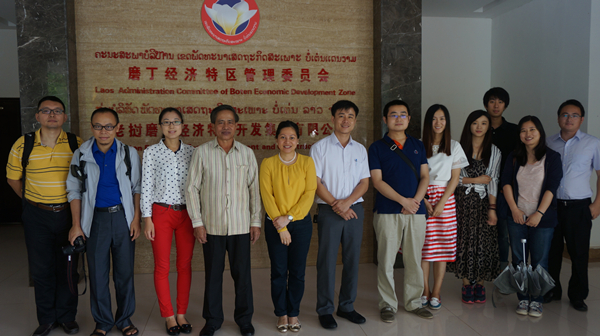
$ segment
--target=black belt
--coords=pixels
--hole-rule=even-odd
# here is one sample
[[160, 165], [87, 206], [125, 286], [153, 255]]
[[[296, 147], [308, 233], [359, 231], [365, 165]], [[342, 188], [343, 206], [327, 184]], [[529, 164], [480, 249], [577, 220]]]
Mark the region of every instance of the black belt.
[[587, 199], [569, 200], [565, 200], [557, 199], [557, 204], [561, 206], [567, 206], [586, 205], [591, 202], [591, 199], [589, 198], [585, 198]]
[[26, 199], [28, 203], [32, 204], [32, 205], [41, 209], [42, 209], [55, 212], [59, 212], [68, 208], [69, 207], [69, 203], [54, 204], [50, 204], [46, 205], [46, 204], [37, 203], [28, 199]]
[[186, 209], [186, 204], [172, 204], [174, 205], [163, 203], [153, 203], [159, 206], [164, 207], [168, 209], [170, 208], [176, 211], [181, 211]]
[[114, 213], [120, 211], [124, 209], [122, 204], [118, 204], [120, 205], [117, 205], [109, 207], [105, 207], [101, 208], [97, 207], [94, 209], [99, 212], [103, 212]]

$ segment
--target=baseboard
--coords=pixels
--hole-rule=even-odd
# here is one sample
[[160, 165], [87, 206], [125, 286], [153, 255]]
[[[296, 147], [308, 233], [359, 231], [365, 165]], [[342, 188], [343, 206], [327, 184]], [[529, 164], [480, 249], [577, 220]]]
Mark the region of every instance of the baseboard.
[[[600, 248], [594, 247], [595, 248], [590, 248], [589, 253], [589, 262], [600, 262]], [[565, 247], [563, 251], [563, 257], [570, 259], [566, 246]]]

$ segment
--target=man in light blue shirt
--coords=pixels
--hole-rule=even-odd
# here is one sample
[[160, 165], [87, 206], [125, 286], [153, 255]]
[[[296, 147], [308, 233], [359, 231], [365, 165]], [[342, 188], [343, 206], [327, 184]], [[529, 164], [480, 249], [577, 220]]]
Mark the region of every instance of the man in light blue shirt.
[[[557, 194], [559, 223], [555, 229], [549, 257], [549, 272], [555, 281], [556, 287], [544, 297], [545, 303], [561, 299], [562, 289], [560, 282], [560, 275], [563, 250], [565, 243], [572, 262], [572, 273], [568, 288], [568, 296], [572, 306], [579, 311], [587, 311], [587, 306], [584, 301], [587, 297], [589, 291], [588, 282], [588, 265], [590, 241], [592, 222], [600, 213], [600, 197], [596, 196], [595, 200], [591, 203], [592, 191], [590, 185], [590, 177], [594, 171], [600, 177], [600, 139], [580, 131], [580, 127], [583, 122], [585, 114], [584, 108], [578, 100], [570, 99], [561, 104], [558, 110], [558, 121], [561, 131], [547, 138], [547, 143], [550, 148], [561, 154], [563, 175]], [[596, 190], [600, 190], [600, 178], [599, 177]]]

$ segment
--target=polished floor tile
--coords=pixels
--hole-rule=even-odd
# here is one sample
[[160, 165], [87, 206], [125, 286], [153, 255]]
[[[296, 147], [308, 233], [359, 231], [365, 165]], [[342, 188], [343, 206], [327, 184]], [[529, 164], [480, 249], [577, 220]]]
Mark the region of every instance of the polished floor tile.
[[[422, 319], [404, 310], [401, 303], [394, 323], [384, 323], [379, 318], [376, 268], [374, 264], [360, 264], [358, 296], [354, 308], [368, 319], [365, 324], [357, 325], [336, 316], [338, 328], [334, 330], [325, 330], [320, 327], [315, 309], [316, 301], [316, 267], [307, 267], [305, 295], [301, 305], [300, 321], [303, 327], [298, 335], [339, 335], [348, 336], [403, 335], [458, 335], [462, 336], [483, 335], [600, 335], [600, 263], [591, 263], [589, 268], [590, 282], [590, 293], [586, 302], [590, 310], [585, 313], [576, 311], [570, 306], [565, 292], [562, 301], [545, 304], [543, 317], [537, 318], [516, 315], [515, 309], [518, 302], [515, 295], [504, 296], [495, 291], [491, 283], [486, 284], [488, 299], [484, 304], [462, 304], [461, 299], [461, 281], [452, 274], [447, 274], [442, 289], [442, 309], [432, 311], [434, 318], [430, 320]], [[33, 288], [28, 287], [27, 259], [21, 226], [0, 226], [0, 335], [27, 336], [37, 327]], [[136, 312], [132, 319], [143, 336], [166, 335], [154, 289], [152, 274], [137, 274], [135, 278]], [[252, 274], [255, 313], [253, 319], [257, 335], [281, 335], [275, 328], [276, 321], [270, 296], [269, 269], [253, 269]], [[204, 285], [204, 272], [194, 272], [187, 318], [195, 326], [191, 335], [197, 335], [204, 324], [202, 313]], [[225, 321], [217, 336], [239, 335], [239, 329], [233, 320], [234, 302], [233, 281], [227, 270], [224, 275], [223, 305]], [[89, 302], [89, 292], [80, 298], [77, 319], [81, 328], [79, 335], [88, 335], [93, 329], [95, 324], [91, 316]], [[568, 283], [571, 264], [569, 260], [564, 259], [561, 280], [564, 286]], [[396, 289], [401, 289], [403, 285], [403, 270], [395, 270]], [[176, 291], [175, 285], [176, 273], [170, 273], [171, 291], [174, 302]], [[337, 266], [336, 276], [336, 293], [339, 289], [341, 279], [341, 266]], [[57, 329], [50, 335], [63, 335], [63, 330]], [[120, 335], [115, 327], [109, 335]], [[117, 309], [113, 298], [113, 311]]]

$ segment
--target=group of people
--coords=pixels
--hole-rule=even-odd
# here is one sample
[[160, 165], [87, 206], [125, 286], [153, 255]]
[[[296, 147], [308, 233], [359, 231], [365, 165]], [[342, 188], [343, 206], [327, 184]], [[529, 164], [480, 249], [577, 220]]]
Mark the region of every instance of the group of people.
[[[144, 151], [142, 162], [135, 149], [116, 139], [120, 116], [110, 108], [99, 108], [91, 114], [92, 137], [87, 142], [61, 129], [67, 118], [63, 101], [51, 95], [40, 100], [36, 117], [42, 128], [15, 141], [7, 165], [7, 182], [23, 200], [23, 219], [30, 271], [33, 278], [39, 326], [32, 335], [44, 336], [60, 325], [67, 334], [78, 333], [77, 313], [77, 254], [63, 255], [61, 246], [85, 243], [89, 268], [91, 312], [96, 323], [92, 336], [105, 336], [115, 325], [126, 336], [140, 333], [130, 319], [135, 310], [134, 271], [135, 241], [142, 232], [151, 241], [155, 263], [154, 284], [167, 335], [192, 332], [192, 324], [186, 319], [191, 283], [191, 262], [195, 242], [202, 244], [205, 269], [203, 316], [206, 322], [199, 335], [213, 335], [223, 324], [222, 292], [226, 253], [235, 287], [234, 319], [243, 335], [254, 335], [250, 248], [261, 235], [261, 202], [265, 209], [264, 232], [271, 264], [271, 293], [278, 332], [300, 332], [299, 309], [304, 292], [306, 262], [313, 230], [310, 208], [317, 202], [317, 312], [322, 328], [331, 329], [338, 327], [333, 313], [359, 325], [367, 320], [353, 308], [357, 296], [359, 260], [365, 214], [362, 204], [370, 178], [376, 191], [373, 222], [377, 243], [377, 282], [381, 321], [393, 322], [399, 305], [394, 280], [394, 264], [399, 251], [403, 255], [404, 269], [403, 301], [405, 310], [425, 319], [434, 317], [429, 309], [441, 308], [441, 285], [447, 269], [463, 281], [462, 300], [466, 304], [486, 302], [485, 281], [492, 281], [507, 264], [510, 249], [514, 266], [529, 259], [522, 253], [521, 238], [527, 238], [527, 251], [533, 267], [540, 265], [550, 272], [557, 286], [544, 297], [519, 296], [518, 314], [542, 316], [542, 303], [561, 299], [560, 271], [564, 241], [574, 266], [567, 294], [574, 308], [583, 312], [588, 291], [587, 268], [591, 222], [600, 212], [600, 197], [591, 202], [590, 173], [600, 174], [600, 140], [579, 130], [585, 114], [582, 104], [570, 99], [558, 108], [559, 133], [547, 138], [538, 117], [524, 116], [517, 125], [507, 122], [502, 115], [510, 100], [507, 91], [494, 87], [483, 96], [484, 110], [473, 111], [467, 118], [459, 143], [451, 138], [449, 109], [436, 103], [426, 111], [421, 141], [405, 133], [412, 119], [408, 103], [393, 99], [382, 110], [387, 133], [367, 149], [351, 137], [360, 110], [352, 101], [340, 100], [330, 108], [334, 133], [312, 145], [309, 157], [296, 152], [300, 134], [297, 123], [288, 120], [278, 123], [275, 139], [279, 153], [262, 161], [260, 169], [252, 149], [235, 140], [235, 130], [239, 117], [234, 106], [220, 105], [209, 114], [217, 138], [194, 148], [180, 140], [184, 116], [175, 108], [165, 108], [157, 118], [164, 138]], [[172, 236], [176, 242], [177, 293], [175, 310], [171, 301], [169, 277]], [[341, 244], [343, 267], [337, 309], [334, 304], [336, 263]], [[112, 315], [109, 282], [111, 263], [117, 304], [116, 315]]]

